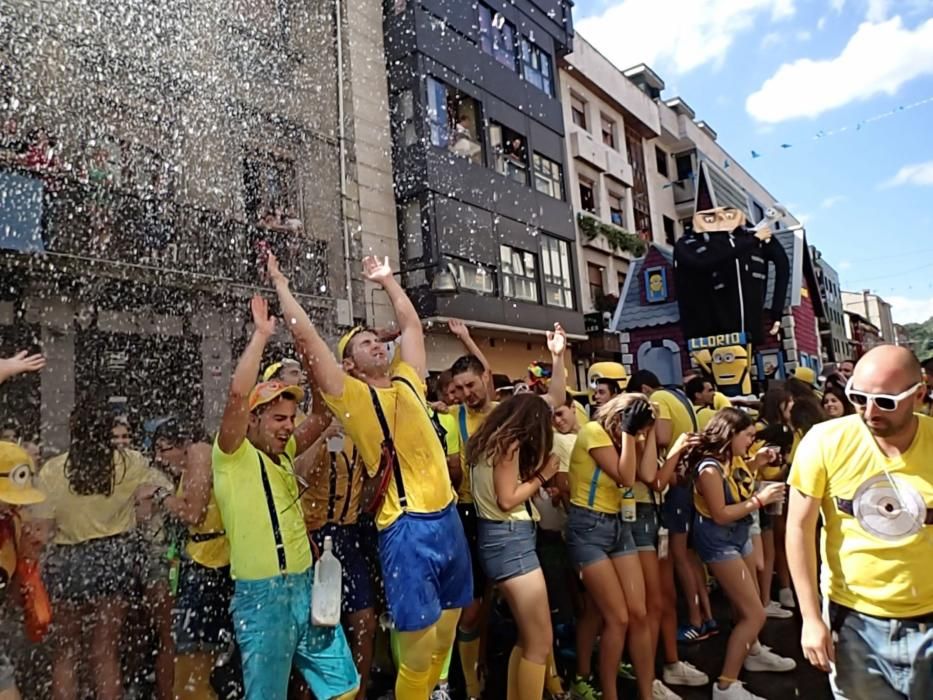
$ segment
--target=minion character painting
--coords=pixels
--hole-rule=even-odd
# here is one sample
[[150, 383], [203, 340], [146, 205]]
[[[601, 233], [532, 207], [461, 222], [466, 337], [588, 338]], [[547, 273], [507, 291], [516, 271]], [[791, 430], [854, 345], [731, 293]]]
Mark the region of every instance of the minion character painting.
[[713, 377], [717, 389], [730, 398], [752, 394], [752, 388], [750, 370], [751, 348], [744, 333], [738, 332], [688, 340], [688, 348], [695, 363]]

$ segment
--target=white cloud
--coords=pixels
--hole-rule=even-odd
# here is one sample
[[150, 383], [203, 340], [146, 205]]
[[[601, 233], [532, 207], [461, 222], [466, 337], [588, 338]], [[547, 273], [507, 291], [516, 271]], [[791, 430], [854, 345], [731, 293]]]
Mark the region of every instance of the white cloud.
[[869, 0], [866, 19], [871, 22], [879, 22], [887, 19], [891, 4], [891, 0]]
[[780, 44], [783, 39], [783, 35], [778, 32], [770, 32], [763, 37], [760, 42], [760, 47], [763, 49], [770, 49]]
[[841, 13], [845, 5], [845, 0], [830, 0], [830, 4], [833, 10], [838, 13]]
[[892, 188], [906, 185], [923, 186], [933, 186], [933, 161], [903, 166], [894, 177], [881, 184], [881, 188]]
[[892, 314], [895, 322], [900, 324], [911, 323], [921, 323], [933, 317], [933, 297], [922, 299], [914, 299], [900, 296], [884, 297], [892, 305]]
[[[783, 20], [793, 16], [796, 10], [794, 0], [673, 0], [616, 0], [595, 14], [575, 22], [575, 28], [620, 68], [624, 69], [642, 62], [649, 64], [662, 74], [680, 75], [707, 64], [721, 66], [731, 47], [743, 34], [772, 21]], [[645, 31], [645, 27], [655, 27], [664, 35], [660, 40], [658, 32]]]
[[814, 117], [857, 100], [865, 100], [882, 93], [894, 95], [901, 86], [917, 77], [933, 73], [933, 19], [928, 20], [913, 30], [905, 28], [899, 16], [885, 22], [861, 24], [841, 53], [834, 58], [826, 60], [800, 59], [784, 65], [746, 100], [746, 109], [756, 120], [775, 123], [802, 117]]
[[822, 31], [825, 27], [827, 22], [827, 18], [824, 16], [819, 19], [817, 23], [817, 29], [818, 31]]
[[821, 208], [825, 209], [829, 209], [847, 200], [847, 197], [844, 195], [834, 195], [824, 199], [821, 204]]
[[839, 271], [845, 271], [851, 269], [852, 265], [851, 261], [847, 260], [841, 260], [836, 266]]

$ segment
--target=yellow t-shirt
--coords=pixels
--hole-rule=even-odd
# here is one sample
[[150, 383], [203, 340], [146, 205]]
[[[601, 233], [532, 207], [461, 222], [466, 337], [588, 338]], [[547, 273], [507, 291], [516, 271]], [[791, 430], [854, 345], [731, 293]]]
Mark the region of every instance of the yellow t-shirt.
[[[715, 463], [720, 465], [718, 470], [723, 478], [726, 494], [726, 505], [736, 504], [749, 499], [754, 492], [754, 478], [744, 458], [734, 457], [729, 465], [725, 465], [711, 458], [700, 462], [698, 466], [698, 474], [705, 469], [716, 469]], [[697, 511], [707, 518], [713, 518], [710, 510], [699, 489], [695, 485], [694, 490], [694, 505]]]
[[458, 428], [455, 417], [449, 413], [437, 413], [438, 420], [446, 432], [445, 438], [446, 450], [446, 456], [450, 457], [455, 455], [459, 455], [461, 450], [461, 442]]
[[670, 445], [673, 445], [680, 435], [697, 430], [695, 413], [685, 396], [683, 400], [668, 390], [662, 389], [653, 392], [650, 397], [650, 401], [658, 405], [659, 411], [658, 418], [671, 421], [672, 431]]
[[231, 575], [234, 579], [253, 580], [272, 578], [280, 574], [278, 555], [260, 467], [260, 458], [264, 466], [277, 515], [284, 550], [287, 574], [304, 573], [311, 565], [311, 553], [301, 507], [299, 486], [294, 474], [293, 463], [296, 453], [296, 442], [293, 436], [287, 443], [284, 454], [279, 456], [279, 464], [259, 451], [246, 438], [233, 454], [225, 454], [215, 441], [212, 456], [215, 495], [230, 546]]
[[729, 398], [723, 394], [719, 392], [714, 392], [713, 399], [713, 408], [714, 412], [720, 410], [724, 408], [732, 407], [733, 404]]
[[[189, 527], [189, 537], [186, 549], [187, 556], [200, 565], [214, 569], [228, 566], [230, 562], [230, 549], [220, 511], [212, 488], [204, 520], [201, 524]], [[184, 495], [184, 476], [179, 484], [178, 493], [180, 497]]]
[[308, 486], [302, 497], [302, 507], [306, 527], [309, 532], [319, 529], [328, 523], [343, 525], [355, 524], [358, 520], [360, 510], [364, 468], [358, 452], [349, 436], [344, 436], [342, 449], [338, 452], [330, 452], [325, 445], [318, 456], [317, 461], [308, 476]]
[[933, 553], [933, 525], [922, 525], [933, 504], [933, 419], [920, 416], [918, 430], [912, 445], [899, 457], [886, 457], [858, 415], [852, 415], [818, 424], [802, 439], [789, 478], [790, 485], [807, 496], [820, 499], [824, 525], [822, 531], [822, 592], [836, 603], [869, 615], [887, 618], [907, 618], [933, 614], [933, 577], [930, 573], [930, 560]]
[[701, 431], [705, 429], [718, 410], [718, 409], [707, 407], [699, 407], [694, 406], [694, 411], [697, 418], [698, 428]]
[[479, 428], [485, 419], [499, 403], [491, 401], [486, 411], [482, 413], [470, 410], [464, 405], [455, 406], [451, 415], [455, 421], [460, 442], [460, 456], [463, 476], [458, 493], [459, 502], [464, 504], [473, 503], [473, 495], [471, 485], [471, 470], [466, 460], [466, 446], [469, 439]]
[[613, 443], [610, 437], [598, 422], [592, 421], [583, 426], [578, 435], [571, 456], [569, 476], [571, 503], [575, 505], [599, 512], [612, 514], [619, 513], [621, 509], [621, 491], [616, 482], [599, 468], [589, 450], [604, 447], [612, 447]]
[[552, 452], [559, 458], [558, 473], [569, 473], [572, 453], [578, 435], [572, 433], [566, 434], [559, 433], [555, 430], [553, 438], [553, 445]]
[[[450, 480], [444, 449], [440, 443], [425, 407], [422, 380], [408, 363], [400, 362], [395, 369], [394, 377], [403, 377], [414, 387], [416, 392], [399, 380], [394, 380], [390, 388], [374, 388], [382, 408], [398, 454], [407, 501], [407, 510], [417, 513], [431, 513], [441, 511], [456, 499]], [[374, 408], [369, 385], [356, 378], [347, 376], [344, 382], [344, 390], [342, 396], [322, 395], [334, 415], [341, 421], [348, 436], [353, 440], [370, 475], [378, 473], [382, 453], [383, 433]], [[382, 530], [392, 524], [402, 513], [394, 476], [376, 518], [377, 527]]]
[[140, 485], [154, 485], [173, 490], [173, 484], [163, 472], [150, 467], [145, 457], [135, 450], [123, 450], [114, 453], [115, 485], [111, 495], [80, 495], [71, 490], [65, 471], [68, 454], [62, 454], [48, 461], [36, 477], [36, 487], [47, 494], [46, 501], [33, 507], [34, 517], [40, 519], [55, 519], [56, 531], [52, 541], [56, 544], [72, 545], [87, 541], [126, 533], [136, 526], [134, 493]]
[[473, 492], [471, 501], [475, 503], [478, 518], [502, 522], [509, 521], [536, 521], [540, 520], [540, 515], [531, 500], [516, 506], [509, 512], [502, 511], [499, 507], [496, 495], [494, 481], [494, 467], [482, 458], [473, 468], [472, 485]]

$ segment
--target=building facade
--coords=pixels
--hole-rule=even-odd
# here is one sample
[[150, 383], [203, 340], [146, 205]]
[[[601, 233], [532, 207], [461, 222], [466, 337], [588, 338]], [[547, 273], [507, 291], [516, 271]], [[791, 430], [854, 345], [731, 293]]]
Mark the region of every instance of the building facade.
[[863, 290], [859, 292], [842, 291], [841, 296], [844, 309], [859, 315], [870, 322], [879, 331], [882, 342], [893, 344], [897, 342], [897, 336], [892, 315], [891, 305], [878, 295], [873, 293], [869, 290]]
[[815, 266], [825, 313], [824, 317], [820, 319], [820, 332], [822, 343], [824, 361], [838, 363], [851, 357], [852, 351], [849, 339], [846, 333], [846, 328], [839, 276], [835, 269], [825, 260], [820, 252], [815, 247], [811, 247], [811, 255]]
[[[385, 3], [385, 47], [389, 72], [389, 94], [402, 278], [422, 317], [441, 331], [450, 317], [466, 320], [499, 372], [522, 377], [528, 362], [542, 358], [543, 332], [559, 321], [573, 338], [585, 339], [577, 268], [576, 233], [566, 178], [564, 127], [557, 72], [558, 59], [572, 49], [571, 3], [561, 0], [485, 0], [467, 3], [456, 0], [391, 1]], [[430, 370], [446, 369], [464, 350], [447, 332], [428, 333]], [[432, 287], [449, 272], [456, 278], [458, 294], [438, 295]]]
[[866, 317], [854, 311], [845, 310], [845, 316], [847, 333], [853, 353], [852, 359], [857, 360], [865, 353], [875, 347], [884, 343], [880, 330]]
[[[26, 431], [57, 450], [68, 446], [68, 414], [77, 403], [99, 398], [142, 426], [161, 416], [178, 415], [216, 429], [236, 357], [248, 338], [249, 296], [266, 285], [261, 268], [267, 250], [276, 253], [304, 305], [328, 335], [379, 310], [368, 306], [358, 271], [362, 251], [397, 251], [391, 170], [379, 0], [324, 1], [307, 6], [286, 2], [133, 3], [95, 7], [68, 0], [51, 5], [19, 4], [0, 26], [4, 138], [0, 155], [1, 229], [0, 353], [40, 347], [50, 362], [43, 374], [3, 387], [2, 410], [18, 415]], [[290, 351], [286, 332], [270, 348], [269, 358]]]

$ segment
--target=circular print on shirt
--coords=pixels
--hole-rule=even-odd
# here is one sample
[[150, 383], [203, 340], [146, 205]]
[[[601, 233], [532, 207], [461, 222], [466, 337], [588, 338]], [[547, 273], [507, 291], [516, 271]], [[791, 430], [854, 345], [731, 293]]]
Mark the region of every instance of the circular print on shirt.
[[912, 485], [894, 475], [881, 474], [873, 477], [859, 486], [853, 500], [853, 514], [861, 525], [868, 533], [885, 540], [896, 541], [919, 533], [924, 525], [926, 514], [926, 506], [922, 496]]

